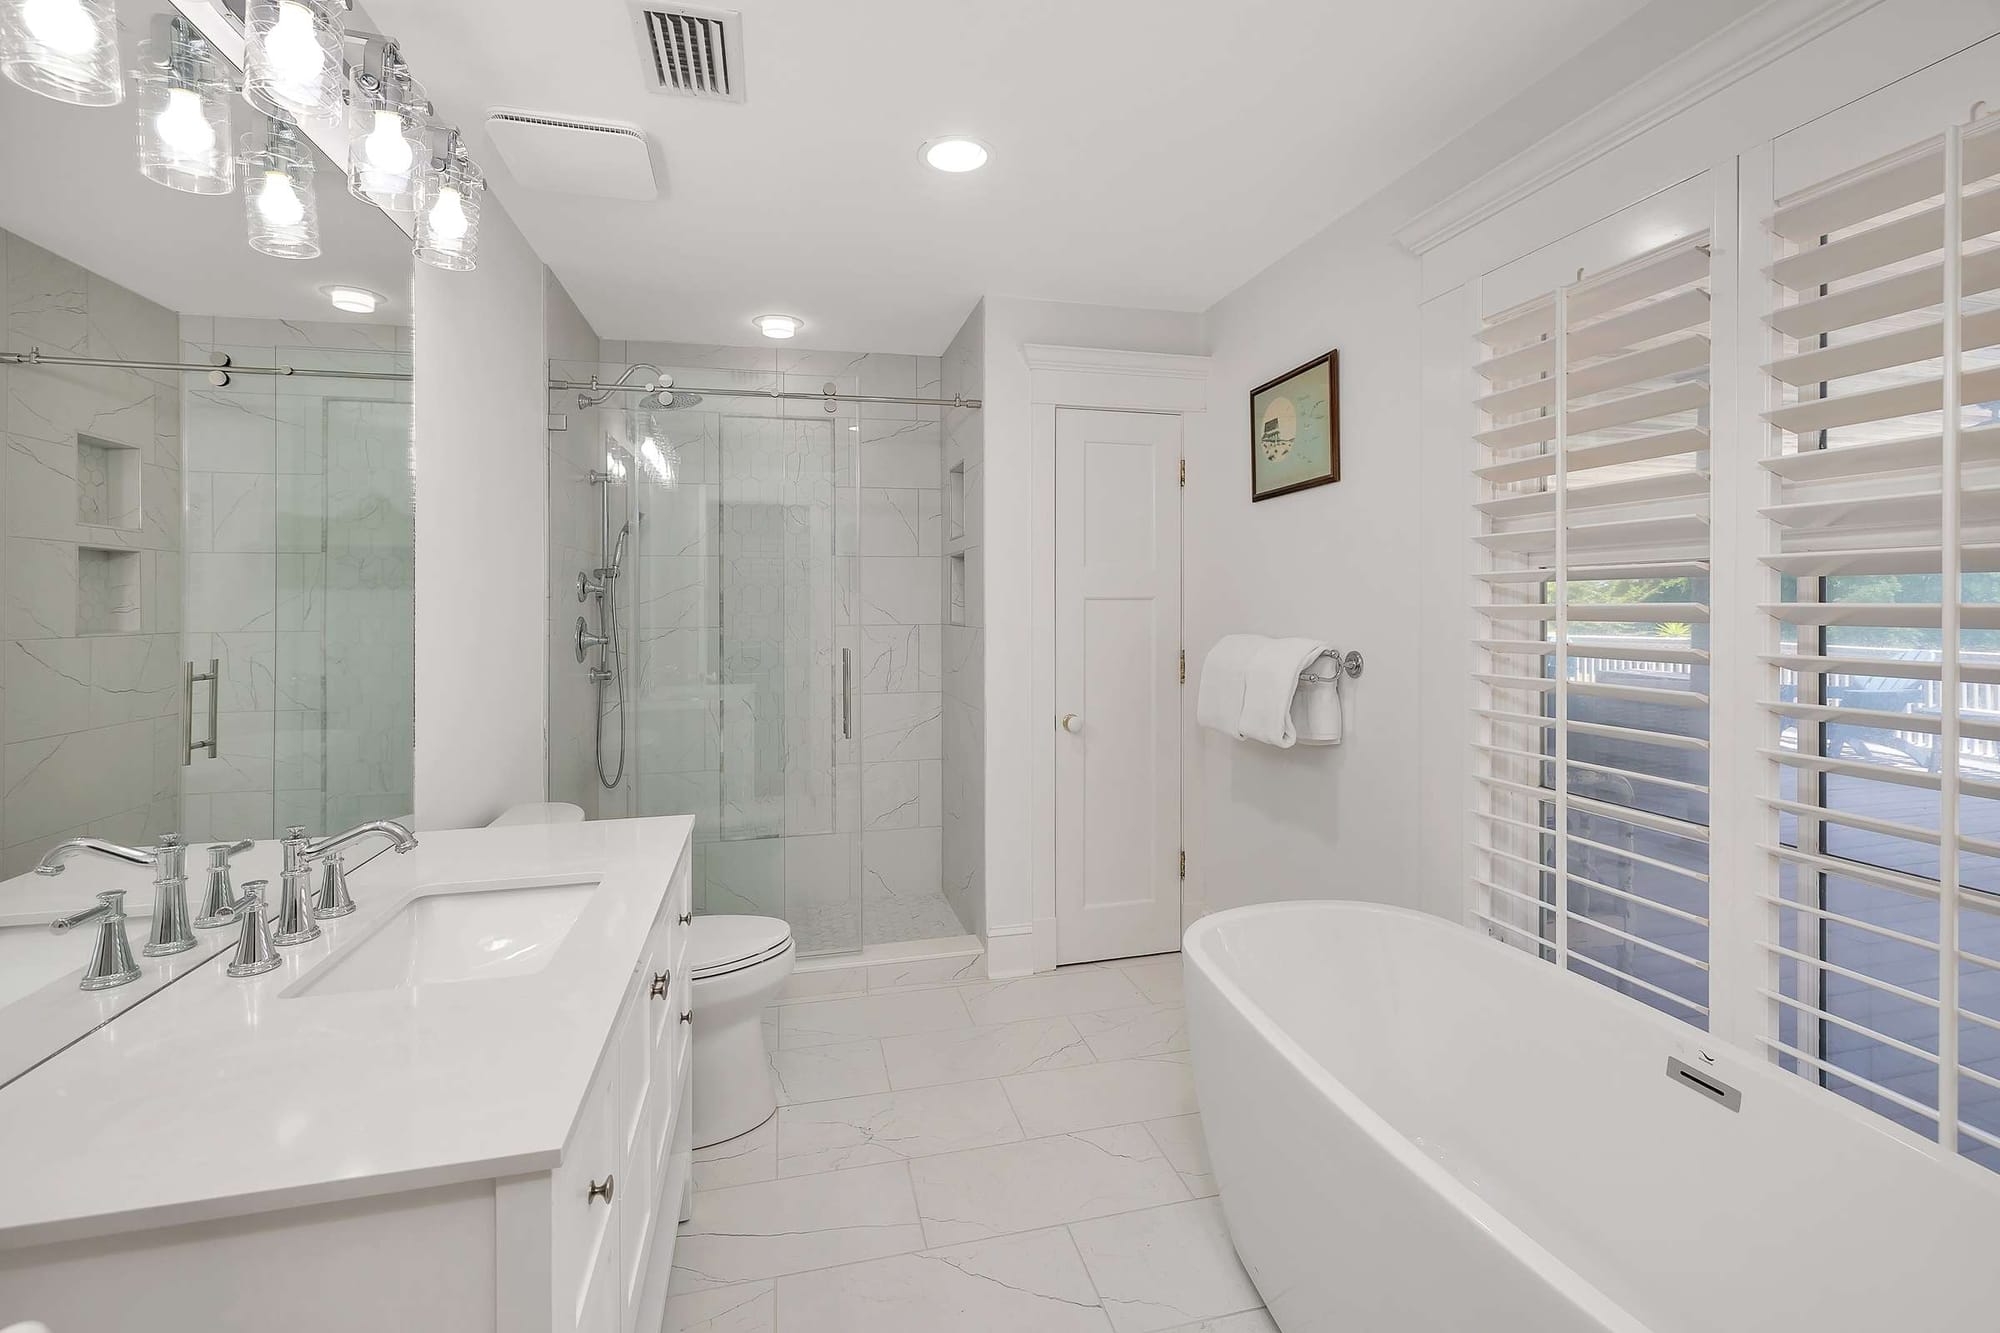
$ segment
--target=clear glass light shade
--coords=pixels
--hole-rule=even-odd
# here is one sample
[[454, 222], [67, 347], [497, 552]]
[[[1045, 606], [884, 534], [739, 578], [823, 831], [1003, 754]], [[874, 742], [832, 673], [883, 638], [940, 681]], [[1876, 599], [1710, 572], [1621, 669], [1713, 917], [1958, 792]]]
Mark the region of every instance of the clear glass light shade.
[[350, 94], [348, 110], [348, 183], [351, 194], [386, 209], [407, 212], [415, 210], [420, 179], [429, 158], [428, 133], [430, 121], [422, 91], [414, 83], [405, 81], [371, 90], [358, 82]]
[[123, 76], [120, 68], [113, 0], [0, 0], [0, 73], [23, 88], [60, 101], [87, 106], [113, 106], [123, 99]]
[[343, 120], [346, 77], [343, 58], [344, 9], [334, 0], [252, 0], [247, 11], [244, 96], [261, 111], [303, 124], [332, 128]]
[[294, 127], [274, 120], [263, 134], [247, 135], [242, 163], [249, 244], [259, 252], [284, 259], [312, 259], [321, 253], [314, 181], [315, 165], [311, 152]]
[[434, 267], [454, 271], [469, 271], [475, 267], [483, 177], [469, 161], [454, 151], [447, 154], [444, 165], [422, 173], [417, 204], [416, 258]]
[[143, 174], [156, 182], [187, 193], [209, 195], [228, 193], [234, 186], [235, 168], [231, 122], [232, 86], [212, 47], [190, 26], [177, 19], [141, 46], [141, 62], [136, 72], [140, 166]]

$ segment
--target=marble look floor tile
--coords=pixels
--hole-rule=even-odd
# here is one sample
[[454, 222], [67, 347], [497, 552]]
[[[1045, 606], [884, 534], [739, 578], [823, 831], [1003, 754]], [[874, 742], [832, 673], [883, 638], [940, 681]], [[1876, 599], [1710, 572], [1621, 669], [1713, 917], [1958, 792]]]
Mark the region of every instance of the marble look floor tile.
[[775, 1282], [765, 1280], [680, 1294], [671, 1290], [666, 1304], [662, 1333], [775, 1333], [776, 1321]]
[[1172, 1053], [1189, 1049], [1185, 1012], [1179, 1004], [1143, 1006], [1077, 1015], [1072, 1020], [1098, 1060], [1103, 1061]]
[[1261, 1308], [1179, 1326], [1167, 1333], [1281, 1333], [1278, 1326], [1267, 1310]]
[[1177, 1172], [1142, 1125], [1121, 1125], [930, 1158], [912, 1164], [912, 1179], [928, 1244], [943, 1245], [1064, 1224], [1183, 1200], [1188, 1196]]
[[673, 1289], [684, 1293], [917, 1250], [924, 1244], [905, 1164], [899, 1163], [738, 1186], [696, 1194], [692, 1218], [681, 1227], [674, 1255]]
[[1092, 1063], [1094, 1058], [1071, 1019], [1049, 1018], [884, 1039], [882, 1047], [892, 1087], [907, 1088], [1013, 1075]]
[[922, 986], [927, 987], [985, 980], [984, 955], [979, 953], [945, 957], [914, 959], [870, 965], [866, 969], [868, 989], [874, 992]]
[[776, 1179], [777, 1122], [775, 1114], [757, 1128], [720, 1143], [693, 1151], [692, 1177], [697, 1190], [711, 1190]]
[[972, 1243], [785, 1278], [778, 1285], [778, 1304], [786, 1330], [801, 1333], [1106, 1333], [1111, 1327], [1069, 1236], [1056, 1230]]
[[1261, 1308], [1263, 1302], [1234, 1253], [1217, 1200], [1198, 1200], [1071, 1225], [1070, 1230], [1117, 1333], [1155, 1333], [1212, 1318]]
[[1148, 1001], [1160, 1004], [1183, 1004], [1183, 961], [1180, 954], [1171, 954], [1154, 959], [1122, 964], [1121, 970], [1145, 996]]
[[1030, 1018], [1061, 1016], [1146, 1004], [1146, 997], [1117, 969], [1035, 975], [963, 987], [966, 1004], [975, 1024], [995, 1024]]
[[1148, 1121], [1146, 1127], [1167, 1158], [1174, 1166], [1188, 1190], [1195, 1197], [1209, 1197], [1218, 1194], [1206, 1148], [1199, 1113]]
[[850, 994], [864, 994], [868, 989], [865, 969], [858, 967], [836, 967], [795, 971], [782, 988], [778, 1002], [782, 1004]]
[[1081, 1066], [1018, 1075], [1001, 1080], [1028, 1138], [1182, 1115], [1196, 1111], [1190, 1066], [1184, 1053]]
[[889, 1037], [972, 1026], [971, 1020], [958, 990], [946, 988], [786, 1004], [778, 1009], [779, 1046], [784, 1048], [845, 1042], [867, 1037]]
[[778, 1170], [781, 1177], [831, 1171], [1018, 1141], [1023, 1136], [1019, 1122], [997, 1081], [948, 1085], [783, 1107], [778, 1111]]
[[858, 1041], [782, 1049], [770, 1053], [780, 1104], [787, 1105], [887, 1092], [891, 1087], [885, 1067], [880, 1039], [869, 1038]]

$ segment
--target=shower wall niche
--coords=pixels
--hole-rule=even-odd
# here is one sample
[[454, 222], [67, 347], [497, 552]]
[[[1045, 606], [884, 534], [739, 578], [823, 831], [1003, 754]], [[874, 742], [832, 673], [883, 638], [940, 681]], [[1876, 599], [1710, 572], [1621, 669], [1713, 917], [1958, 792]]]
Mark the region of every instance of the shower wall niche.
[[[851, 952], [871, 945], [964, 936], [967, 928], [943, 894], [942, 673], [945, 615], [942, 414], [932, 406], [789, 401], [683, 393], [667, 409], [621, 394], [592, 410], [552, 398], [568, 427], [551, 456], [625, 459], [638, 520], [620, 611], [630, 628], [628, 800], [632, 814], [694, 814], [699, 909], [787, 917], [805, 955]], [[597, 364], [556, 362], [557, 377], [613, 381], [636, 364], [656, 365], [687, 389], [743, 389], [937, 397], [938, 358], [607, 341]], [[609, 793], [582, 791], [589, 758], [558, 752], [558, 682], [551, 681], [551, 797], [603, 811]], [[557, 535], [571, 555], [552, 566], [552, 631], [573, 635], [575, 574], [594, 546]], [[552, 475], [552, 513], [570, 512], [576, 482]]]

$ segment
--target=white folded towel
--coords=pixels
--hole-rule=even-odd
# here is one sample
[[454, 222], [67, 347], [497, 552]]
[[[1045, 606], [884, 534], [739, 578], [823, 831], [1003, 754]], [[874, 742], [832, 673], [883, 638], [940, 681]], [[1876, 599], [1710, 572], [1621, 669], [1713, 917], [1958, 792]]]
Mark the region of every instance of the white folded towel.
[[1292, 717], [1292, 706], [1300, 675], [1315, 660], [1331, 650], [1323, 641], [1300, 638], [1265, 640], [1251, 661], [1246, 682], [1241, 727], [1242, 738], [1289, 749], [1298, 741]]
[[1248, 675], [1252, 660], [1268, 640], [1255, 635], [1228, 635], [1219, 640], [1210, 650], [1203, 662], [1197, 700], [1197, 724], [1237, 739], [1243, 739], [1242, 719]]

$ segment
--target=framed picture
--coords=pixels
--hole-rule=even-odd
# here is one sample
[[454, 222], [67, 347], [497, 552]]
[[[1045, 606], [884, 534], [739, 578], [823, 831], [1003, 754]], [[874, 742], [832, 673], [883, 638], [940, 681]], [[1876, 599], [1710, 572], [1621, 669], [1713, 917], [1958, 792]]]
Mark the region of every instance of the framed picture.
[[1325, 354], [1251, 391], [1251, 450], [1253, 503], [1340, 480], [1338, 377], [1338, 351]]

